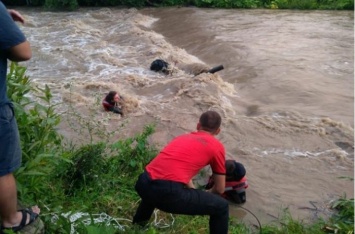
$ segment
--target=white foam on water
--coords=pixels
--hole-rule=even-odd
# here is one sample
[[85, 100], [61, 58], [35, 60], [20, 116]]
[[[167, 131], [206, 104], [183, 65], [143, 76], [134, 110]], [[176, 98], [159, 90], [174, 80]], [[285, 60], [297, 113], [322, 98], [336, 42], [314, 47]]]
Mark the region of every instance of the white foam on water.
[[345, 151], [341, 149], [333, 148], [335, 149], [330, 149], [323, 151], [317, 152], [305, 151], [301, 151], [303, 150], [292, 148], [294, 149], [287, 149], [275, 148], [267, 150], [261, 150], [257, 148], [254, 148], [254, 153], [255, 153], [262, 157], [265, 157], [273, 155], [281, 155], [292, 158], [302, 157], [306, 158], [315, 157], [329, 156], [330, 157], [338, 157], [340, 156], [347, 157], [349, 154]]

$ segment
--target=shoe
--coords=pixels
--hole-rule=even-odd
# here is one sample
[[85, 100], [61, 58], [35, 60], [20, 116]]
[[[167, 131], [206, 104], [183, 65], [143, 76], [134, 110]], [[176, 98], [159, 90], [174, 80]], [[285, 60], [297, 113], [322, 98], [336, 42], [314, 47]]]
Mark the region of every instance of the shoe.
[[[22, 212], [22, 219], [19, 225], [14, 227], [4, 227], [1, 225], [0, 233], [5, 233], [5, 231], [9, 231], [16, 232], [20, 231], [35, 221], [39, 216], [38, 214], [32, 211], [32, 209], [26, 208], [27, 209], [22, 209], [18, 211]], [[26, 224], [27, 219], [27, 215], [29, 215], [29, 222]]]

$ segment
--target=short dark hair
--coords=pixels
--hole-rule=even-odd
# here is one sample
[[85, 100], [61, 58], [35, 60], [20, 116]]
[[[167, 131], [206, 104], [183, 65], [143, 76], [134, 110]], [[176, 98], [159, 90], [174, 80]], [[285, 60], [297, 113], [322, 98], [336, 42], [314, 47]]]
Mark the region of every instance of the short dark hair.
[[200, 117], [199, 122], [203, 130], [213, 133], [213, 132], [217, 131], [221, 124], [221, 116], [215, 111], [205, 111]]
[[118, 93], [115, 91], [110, 91], [105, 98], [105, 102], [106, 101], [110, 103], [112, 103], [114, 98], [114, 96]]
[[227, 159], [225, 163], [226, 171], [226, 180], [229, 181], [238, 181], [242, 179], [246, 174], [246, 170], [243, 164], [239, 163], [234, 160]]

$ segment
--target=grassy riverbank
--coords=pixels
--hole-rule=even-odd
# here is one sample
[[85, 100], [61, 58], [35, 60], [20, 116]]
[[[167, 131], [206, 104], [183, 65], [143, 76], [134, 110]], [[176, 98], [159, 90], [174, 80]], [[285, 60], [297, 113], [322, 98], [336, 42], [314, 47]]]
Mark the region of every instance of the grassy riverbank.
[[155, 0], [102, 0], [98, 1], [88, 0], [68, 0], [64, 1], [50, 0], [3, 0], [4, 4], [10, 6], [22, 6], [26, 5], [31, 6], [43, 6], [47, 9], [54, 10], [62, 9], [69, 10], [74, 10], [79, 7], [92, 6], [99, 7], [103, 6], [107, 7], [108, 6], [141, 7], [146, 7], [183, 6], [191, 6], [211, 8], [242, 8], [251, 9], [256, 8], [279, 9], [303, 9], [312, 10], [316, 9], [323, 10], [354, 10], [354, 0], [226, 0], [171, 0], [167, 1]]
[[[154, 133], [154, 125], [148, 125], [132, 138], [118, 140], [112, 143], [92, 141], [90, 144], [78, 146], [66, 143], [58, 133], [56, 129], [61, 120], [61, 116], [56, 112], [56, 104], [53, 104], [51, 90], [46, 86], [41, 88], [32, 86], [29, 77], [25, 76], [26, 69], [12, 62], [8, 78], [8, 95], [15, 104], [16, 114], [20, 132], [23, 155], [22, 167], [16, 172], [18, 187], [19, 199], [23, 205], [38, 204], [41, 208], [41, 218], [45, 223], [47, 233], [71, 233], [72, 229], [79, 233], [151, 233], [206, 233], [208, 229], [208, 218], [199, 216], [170, 215], [163, 212], [156, 212], [152, 218], [150, 226], [143, 230], [131, 225], [131, 220], [138, 203], [139, 198], [134, 189], [134, 183], [146, 164], [156, 155], [157, 149], [152, 145], [148, 143], [149, 136]], [[274, 223], [257, 227], [251, 227], [239, 222], [235, 217], [230, 219], [230, 233], [297, 233], [301, 234], [328, 233], [354, 233], [354, 200], [344, 197], [335, 201], [332, 205], [334, 215], [328, 220], [319, 219], [310, 224], [292, 218], [286, 209], [284, 216]], [[111, 138], [99, 129], [94, 129], [96, 125], [86, 121], [81, 130], [90, 139], [94, 139], [97, 133], [101, 134], [100, 139]], [[37, 97], [35, 102], [29, 97]], [[81, 119], [80, 113], [75, 118]]]

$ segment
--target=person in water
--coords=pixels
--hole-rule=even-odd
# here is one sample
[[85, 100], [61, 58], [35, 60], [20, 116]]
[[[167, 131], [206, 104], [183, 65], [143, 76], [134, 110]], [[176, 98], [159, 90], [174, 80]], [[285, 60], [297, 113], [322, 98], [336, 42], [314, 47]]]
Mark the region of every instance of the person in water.
[[[234, 160], [229, 159], [225, 161], [226, 173], [226, 179], [225, 190], [221, 197], [223, 197], [228, 200], [234, 203], [241, 204], [246, 202], [246, 196], [245, 189], [248, 188], [248, 184], [246, 176], [246, 170], [243, 164], [240, 163]], [[212, 176], [209, 179], [208, 183], [205, 187], [205, 189], [209, 189], [213, 186], [214, 182]]]
[[119, 114], [123, 116], [123, 114], [122, 107], [119, 105], [120, 103], [123, 99], [123, 97], [119, 95], [116, 91], [110, 91], [106, 96], [102, 102], [103, 108], [104, 106], [105, 111], [110, 111]]
[[[143, 226], [148, 222], [155, 208], [174, 214], [197, 215], [207, 215], [210, 217], [209, 222], [209, 229], [211, 234], [227, 234], [229, 222], [229, 202], [220, 195], [225, 191], [225, 149], [223, 145], [215, 136], [219, 134], [221, 123], [221, 117], [216, 111], [207, 111], [201, 115], [197, 124], [197, 131], [175, 137], [145, 168], [145, 171], [140, 175], [136, 183], [135, 188], [141, 199], [141, 201], [133, 218], [133, 223]], [[214, 184], [209, 190], [195, 189], [192, 179], [197, 173], [207, 165], [212, 168]]]

